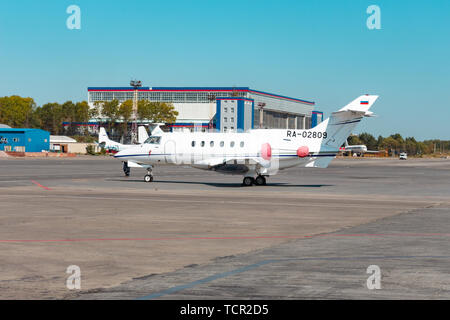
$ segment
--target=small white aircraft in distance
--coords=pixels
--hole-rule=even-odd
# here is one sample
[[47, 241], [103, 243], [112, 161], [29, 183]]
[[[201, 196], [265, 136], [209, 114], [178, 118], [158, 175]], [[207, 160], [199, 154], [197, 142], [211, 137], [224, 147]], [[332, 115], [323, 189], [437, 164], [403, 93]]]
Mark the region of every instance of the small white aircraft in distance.
[[362, 156], [366, 153], [377, 153], [380, 151], [372, 150], [368, 150], [367, 146], [365, 145], [349, 145], [347, 140], [345, 141], [345, 145], [342, 149], [341, 147], [341, 151], [348, 152], [349, 152], [354, 156]]
[[346, 139], [345, 144], [344, 151], [348, 151], [354, 153], [359, 153], [361, 154], [367, 152], [368, 150], [366, 145], [349, 145], [347, 140]]
[[126, 149], [115, 154], [115, 158], [127, 163], [127, 166], [146, 168], [148, 172], [143, 179], [147, 182], [153, 181], [152, 168], [156, 165], [187, 165], [195, 168], [229, 174], [243, 175], [243, 186], [266, 185], [266, 177], [274, 175], [280, 170], [293, 167], [313, 167], [326, 168], [339, 151], [340, 146], [345, 142], [350, 134], [363, 117], [369, 117], [374, 115], [369, 110], [379, 96], [373, 95], [364, 95], [359, 97], [346, 106], [337, 111], [332, 113], [330, 117], [312, 129], [303, 130], [295, 129], [257, 129], [239, 133], [194, 133], [178, 132], [170, 133], [154, 130], [149, 138], [143, 144]]
[[[98, 139], [98, 143], [100, 147], [104, 148], [109, 151], [116, 151], [118, 152], [136, 146], [135, 144], [126, 145], [109, 139], [109, 138], [105, 129], [105, 128], [101, 127], [99, 131]], [[138, 131], [138, 143], [141, 144], [145, 142], [148, 138], [149, 137], [147, 132], [144, 126], [139, 126]]]
[[[110, 151], [117, 152], [131, 148], [137, 146], [134, 144], [126, 145], [109, 139], [105, 128], [101, 127], [99, 131], [98, 141], [98, 145], [103, 148], [110, 152]], [[146, 141], [149, 137], [147, 131], [144, 126], [138, 126], [138, 143], [141, 144]], [[123, 165], [123, 170], [126, 176], [130, 176], [130, 168], [125, 161]]]

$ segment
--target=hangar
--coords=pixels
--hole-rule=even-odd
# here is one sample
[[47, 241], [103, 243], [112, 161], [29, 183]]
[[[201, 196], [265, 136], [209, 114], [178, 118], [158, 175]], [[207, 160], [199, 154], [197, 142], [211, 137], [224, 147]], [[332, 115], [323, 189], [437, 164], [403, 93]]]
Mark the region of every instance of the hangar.
[[[205, 131], [209, 130], [234, 131], [252, 128], [280, 128], [307, 129], [311, 128], [316, 114], [314, 112], [315, 102], [257, 90], [246, 87], [141, 87], [137, 89], [138, 100], [173, 103], [175, 110], [179, 113], [176, 123], [170, 126], [173, 131], [180, 131], [188, 128], [192, 131]], [[135, 90], [133, 87], [88, 87], [88, 103], [93, 108], [96, 101], [109, 101], [116, 99], [120, 102], [133, 99]], [[102, 121], [107, 119], [94, 119], [87, 125], [91, 125], [97, 121]], [[236, 115], [230, 113], [233, 107]], [[235, 107], [225, 105], [232, 103]], [[228, 116], [223, 115], [228, 112]], [[316, 119], [315, 124], [319, 123]], [[243, 107], [239, 107], [242, 103]]]
[[50, 146], [50, 132], [39, 129], [17, 128], [0, 128], [0, 151], [13, 152], [37, 152], [48, 151]]

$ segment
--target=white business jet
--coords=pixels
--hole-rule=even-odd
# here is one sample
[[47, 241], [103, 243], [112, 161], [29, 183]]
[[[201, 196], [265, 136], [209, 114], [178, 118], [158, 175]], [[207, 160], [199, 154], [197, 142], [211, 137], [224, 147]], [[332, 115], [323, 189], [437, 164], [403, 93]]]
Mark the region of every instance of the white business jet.
[[131, 167], [143, 167], [148, 171], [144, 178], [147, 183], [153, 181], [152, 168], [156, 165], [187, 165], [199, 169], [214, 171], [226, 174], [234, 174], [243, 175], [243, 186], [266, 185], [266, 177], [274, 175], [280, 170], [293, 167], [313, 167], [326, 168], [339, 151], [340, 146], [345, 142], [350, 134], [363, 117], [374, 116], [369, 110], [378, 97], [374, 95], [363, 95], [338, 111], [332, 113], [330, 117], [312, 129], [303, 130], [291, 129], [258, 129], [240, 133], [166, 133], [155, 129], [145, 143], [116, 153], [114, 157], [125, 162]]

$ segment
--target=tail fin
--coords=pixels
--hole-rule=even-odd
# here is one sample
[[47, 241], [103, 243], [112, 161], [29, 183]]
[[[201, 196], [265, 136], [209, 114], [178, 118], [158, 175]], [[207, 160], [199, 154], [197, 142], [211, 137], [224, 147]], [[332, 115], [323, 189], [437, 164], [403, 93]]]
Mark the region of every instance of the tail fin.
[[372, 116], [373, 114], [372, 112], [368, 111], [377, 99], [379, 97], [375, 95], [364, 95], [359, 97], [344, 107], [339, 110], [340, 111], [347, 111], [364, 112], [365, 117], [366, 116]]
[[138, 143], [142, 144], [143, 143], [147, 140], [149, 136], [145, 127], [143, 126], [139, 126], [138, 129]]
[[326, 132], [326, 138], [324, 138], [321, 145], [321, 149], [334, 150], [338, 150], [341, 145], [345, 142], [358, 123], [362, 120], [363, 117], [369, 117], [374, 115], [369, 110], [379, 96], [374, 95], [364, 95], [359, 97], [346, 106], [337, 111], [332, 113], [330, 117], [321, 123], [313, 129], [315, 131]]
[[98, 142], [100, 143], [104, 142], [106, 143], [111, 140], [109, 139], [105, 129], [104, 127], [101, 127], [99, 131]]

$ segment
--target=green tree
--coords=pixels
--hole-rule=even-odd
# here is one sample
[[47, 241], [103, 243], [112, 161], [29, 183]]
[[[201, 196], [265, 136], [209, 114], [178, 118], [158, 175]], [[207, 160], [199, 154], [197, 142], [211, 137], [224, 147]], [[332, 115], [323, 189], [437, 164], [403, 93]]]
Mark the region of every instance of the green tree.
[[115, 124], [119, 116], [118, 112], [119, 108], [119, 101], [116, 99], [112, 99], [114, 100], [104, 102], [101, 104], [100, 115], [108, 119], [108, 131], [111, 131], [111, 125]]
[[8, 97], [0, 97], [0, 122], [8, 125], [12, 127], [26, 127], [30, 126], [31, 120], [33, 115], [33, 111], [36, 106], [35, 101], [31, 98], [25, 98], [18, 96], [12, 96]]
[[413, 155], [418, 153], [418, 143], [415, 139], [414, 137], [407, 137], [405, 140], [405, 151], [409, 154]]
[[368, 150], [376, 150], [378, 149], [378, 145], [377, 141], [374, 136], [368, 133], [361, 133], [359, 136], [359, 138], [363, 144], [367, 146]]
[[383, 147], [383, 143], [384, 139], [380, 134], [377, 139], [377, 146], [378, 150], [382, 150], [384, 149]]
[[158, 102], [151, 102], [144, 100], [138, 101], [138, 111], [137, 109], [139, 119], [144, 120], [148, 120], [155, 123], [174, 123], [179, 113], [175, 110], [173, 105], [168, 103]]
[[384, 149], [388, 149], [389, 154], [392, 155], [397, 150], [399, 146], [399, 142], [391, 136], [390, 137], [384, 138], [381, 144], [381, 147]]
[[90, 118], [99, 118], [101, 115], [101, 111], [100, 113], [102, 103], [104, 103], [101, 101], [98, 101], [94, 102], [94, 107], [90, 109], [90, 115], [89, 113]]
[[400, 143], [402, 143], [400, 144], [404, 143], [404, 140], [402, 136], [400, 135], [402, 134], [397, 133], [395, 134], [391, 134], [393, 135], [389, 136], [396, 140]]
[[67, 101], [61, 105], [62, 118], [62, 122], [67, 122], [68, 124], [66, 128], [67, 133], [70, 135], [74, 135], [76, 130], [76, 126], [74, 126], [73, 122], [76, 122], [76, 108], [75, 104], [71, 101]]
[[45, 130], [49, 130], [52, 134], [59, 135], [62, 131], [62, 122], [64, 118], [64, 114], [62, 106], [58, 103], [48, 103], [36, 109], [36, 113], [39, 119], [39, 127]]
[[138, 101], [137, 111], [137, 115], [138, 119], [143, 120], [148, 120], [153, 119], [153, 110], [152, 103], [149, 101], [145, 100], [142, 100]]
[[[93, 114], [93, 112], [86, 101], [80, 101], [82, 102], [77, 102], [75, 105], [75, 121], [77, 122], [88, 123], [91, 118]], [[86, 135], [88, 131], [87, 127], [84, 127], [84, 134]]]
[[125, 100], [120, 106], [118, 110], [118, 114], [121, 118], [123, 121], [123, 127], [122, 132], [125, 137], [127, 135], [128, 123], [131, 118], [133, 114], [133, 101], [131, 100]]
[[156, 108], [156, 116], [153, 122], [159, 122], [168, 123], [170, 124], [175, 123], [178, 113], [175, 109], [173, 105], [169, 103], [157, 103]]
[[348, 144], [351, 145], [361, 145], [362, 143], [362, 142], [359, 138], [358, 136], [354, 135], [350, 135], [347, 140]]

